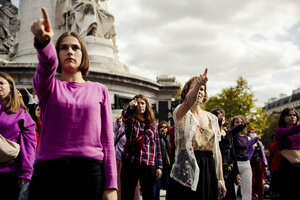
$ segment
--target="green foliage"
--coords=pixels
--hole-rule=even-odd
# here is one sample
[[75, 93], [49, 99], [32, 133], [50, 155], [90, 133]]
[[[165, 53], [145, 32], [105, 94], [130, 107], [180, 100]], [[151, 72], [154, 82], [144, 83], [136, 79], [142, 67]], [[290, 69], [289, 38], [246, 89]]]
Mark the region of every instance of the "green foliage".
[[241, 115], [249, 119], [251, 118], [255, 120], [249, 124], [249, 128], [255, 128], [258, 132], [258, 134], [261, 134], [263, 129], [266, 127], [267, 114], [263, 112], [262, 108], [255, 106], [256, 99], [254, 97], [254, 93], [248, 85], [247, 81], [241, 77], [239, 77], [236, 82], [236, 86], [223, 89], [220, 94], [210, 97], [204, 106], [205, 110], [209, 111], [214, 108], [220, 108], [224, 109], [228, 123], [232, 120], [233, 117], [237, 115]]
[[263, 129], [263, 135], [261, 140], [265, 146], [265, 149], [268, 149], [269, 145], [273, 142], [271, 138], [271, 137], [275, 132], [276, 128], [278, 128], [278, 124], [280, 116], [281, 115], [277, 113], [273, 113], [273, 114], [268, 116], [266, 122], [266, 123], [268, 126]]
[[177, 92], [174, 96], [173, 98], [175, 99], [180, 98], [182, 89], [181, 86], [180, 82], [176, 82], [176, 85], [180, 87]]

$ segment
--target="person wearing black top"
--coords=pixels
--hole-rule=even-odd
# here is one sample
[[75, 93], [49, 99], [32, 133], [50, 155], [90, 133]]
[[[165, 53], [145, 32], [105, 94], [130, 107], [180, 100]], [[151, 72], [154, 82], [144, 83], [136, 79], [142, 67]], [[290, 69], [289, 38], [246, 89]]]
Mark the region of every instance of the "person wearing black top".
[[223, 167], [223, 174], [227, 191], [226, 196], [222, 199], [225, 200], [236, 200], [236, 195], [234, 183], [241, 180], [237, 164], [237, 162], [234, 149], [233, 140], [232, 134], [224, 129], [225, 119], [225, 112], [223, 109], [219, 108], [215, 108], [210, 111], [216, 116], [217, 116], [221, 134], [221, 141], [219, 142], [220, 150], [222, 155]]
[[161, 121], [158, 127], [159, 131], [159, 136], [161, 148], [162, 157], [163, 165], [162, 175], [161, 178], [156, 181], [156, 185], [155, 200], [159, 200], [160, 198], [160, 191], [161, 189], [165, 189], [166, 191], [166, 200], [168, 197], [168, 190], [170, 179], [171, 162], [170, 159], [170, 142], [168, 133], [170, 126], [166, 121]]

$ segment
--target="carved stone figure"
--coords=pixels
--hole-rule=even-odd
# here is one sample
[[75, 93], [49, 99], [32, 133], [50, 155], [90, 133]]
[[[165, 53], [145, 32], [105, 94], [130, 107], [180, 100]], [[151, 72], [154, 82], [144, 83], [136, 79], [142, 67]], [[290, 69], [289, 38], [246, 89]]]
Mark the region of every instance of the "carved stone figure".
[[16, 32], [18, 31], [20, 22], [17, 18], [18, 13], [18, 9], [11, 2], [11, 0], [0, 0], [0, 4], [2, 5], [0, 8], [0, 54], [7, 54], [11, 57], [15, 55], [17, 44], [15, 40], [16, 38]]
[[[96, 37], [100, 37], [108, 39], [113, 39], [116, 34], [114, 28], [114, 16], [105, 9], [100, 6], [99, 0], [64, 0], [57, 0], [56, 7], [56, 21], [59, 29], [63, 28], [68, 31], [74, 31], [78, 33], [82, 36], [87, 36], [92, 35]], [[106, 0], [100, 0], [101, 2]]]

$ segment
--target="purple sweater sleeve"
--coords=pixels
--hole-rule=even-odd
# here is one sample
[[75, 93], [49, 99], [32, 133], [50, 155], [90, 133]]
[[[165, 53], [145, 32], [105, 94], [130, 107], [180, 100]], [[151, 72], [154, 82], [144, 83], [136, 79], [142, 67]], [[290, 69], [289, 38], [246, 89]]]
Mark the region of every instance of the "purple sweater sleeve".
[[298, 126], [294, 126], [293, 128], [277, 128], [275, 133], [275, 137], [277, 141], [279, 138], [288, 136], [299, 133], [300, 131], [300, 125], [296, 125]]
[[103, 91], [103, 95], [104, 99], [102, 104], [101, 107], [101, 117], [102, 123], [101, 121], [102, 126], [101, 135], [101, 142], [103, 146], [104, 156], [103, 162], [104, 162], [105, 185], [105, 189], [117, 189], [117, 175], [116, 160], [114, 142], [114, 138], [112, 122], [112, 116], [111, 105], [108, 92], [106, 88]]
[[262, 162], [264, 167], [268, 167], [268, 163], [264, 152], [264, 147], [262, 143], [263, 142], [258, 141], [259, 146], [260, 146], [262, 157]]
[[30, 180], [33, 172], [33, 168], [35, 156], [36, 143], [35, 124], [28, 113], [23, 111], [22, 110], [23, 119], [19, 122], [20, 132], [21, 130], [20, 137], [20, 145], [21, 149], [20, 154], [20, 160], [21, 164], [19, 169], [17, 173], [18, 178], [22, 178]]
[[54, 46], [52, 42], [52, 40], [49, 41], [49, 42], [44, 48], [40, 49], [36, 41], [35, 44], [34, 44], [36, 48], [39, 62], [37, 66], [37, 68], [33, 81], [33, 85], [36, 92], [40, 101], [43, 101], [45, 96], [50, 92], [53, 87], [54, 81], [55, 76], [58, 65], [58, 61], [56, 51]]
[[251, 145], [252, 146], [258, 141], [258, 137], [253, 137], [255, 138], [250, 138], [252, 139], [248, 140], [248, 149]]
[[246, 126], [242, 124], [240, 124], [228, 131], [230, 134], [236, 134], [243, 130]]

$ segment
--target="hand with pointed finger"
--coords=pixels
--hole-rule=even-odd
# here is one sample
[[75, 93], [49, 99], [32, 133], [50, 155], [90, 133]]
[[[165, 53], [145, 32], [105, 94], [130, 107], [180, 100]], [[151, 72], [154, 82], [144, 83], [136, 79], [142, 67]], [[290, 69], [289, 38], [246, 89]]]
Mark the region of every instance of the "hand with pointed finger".
[[41, 45], [46, 45], [51, 38], [52, 38], [54, 34], [48, 14], [45, 8], [42, 8], [43, 18], [40, 18], [32, 24], [31, 29], [31, 30], [33, 34]]
[[197, 82], [201, 84], [201, 85], [205, 85], [208, 80], [207, 75], [208, 70], [206, 67], [205, 70], [203, 74], [200, 74], [197, 80]]
[[129, 105], [131, 110], [135, 108], [137, 105], [137, 103], [136, 98], [134, 99], [131, 101], [130, 101]]

